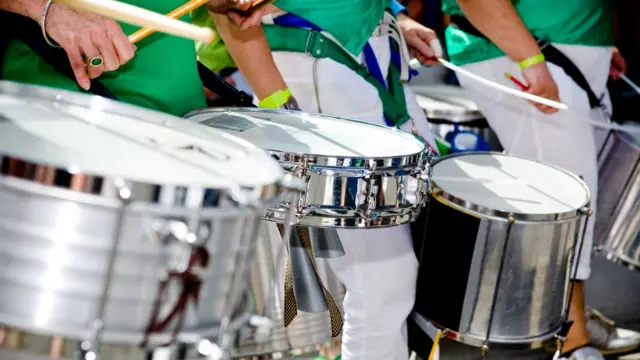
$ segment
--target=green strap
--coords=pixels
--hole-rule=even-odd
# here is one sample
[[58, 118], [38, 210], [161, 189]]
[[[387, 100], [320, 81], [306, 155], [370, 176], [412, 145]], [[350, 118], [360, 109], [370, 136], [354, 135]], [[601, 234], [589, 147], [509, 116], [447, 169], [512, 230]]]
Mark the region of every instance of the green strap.
[[377, 89], [383, 106], [383, 111], [386, 117], [398, 127], [410, 119], [407, 109], [403, 85], [400, 81], [400, 70], [392, 63], [389, 67], [387, 83], [388, 83], [388, 90], [373, 77], [365, 66], [359, 63], [345, 50], [319, 32], [303, 28], [278, 26], [279, 25], [265, 25], [264, 28], [271, 50], [276, 51], [305, 53], [315, 58], [329, 58], [347, 67], [361, 76], [368, 82]]

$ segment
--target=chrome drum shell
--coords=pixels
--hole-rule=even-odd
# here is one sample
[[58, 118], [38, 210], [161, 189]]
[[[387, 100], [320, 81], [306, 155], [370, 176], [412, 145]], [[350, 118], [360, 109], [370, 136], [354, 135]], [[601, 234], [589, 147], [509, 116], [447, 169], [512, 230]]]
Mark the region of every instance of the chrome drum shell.
[[[562, 213], [536, 214], [501, 212], [475, 203], [468, 198], [464, 199], [448, 193], [440, 187], [439, 163], [460, 159], [459, 175], [463, 177], [473, 174], [463, 161], [474, 156], [486, 156], [518, 158], [496, 153], [468, 153], [443, 157], [433, 164], [432, 190], [427, 207], [415, 224], [426, 231], [424, 243], [417, 244], [417, 256], [421, 261], [419, 270], [415, 312], [436, 327], [445, 330], [448, 338], [473, 346], [491, 345], [525, 347], [537, 347], [558, 333], [563, 325], [571, 266], [573, 259], [575, 242], [583, 229], [586, 207], [589, 203], [589, 192], [586, 184], [576, 176], [558, 168], [550, 167], [564, 173], [585, 196], [582, 206]], [[516, 184], [519, 179], [507, 169], [495, 166]], [[517, 200], [495, 196], [496, 202]], [[536, 162], [522, 159], [524, 168]], [[462, 182], [461, 186], [471, 186], [471, 182]], [[477, 188], [472, 188], [463, 193], [470, 194]], [[501, 186], [510, 186], [508, 182]]]
[[[196, 246], [204, 248], [208, 254], [208, 264], [191, 269], [202, 282], [198, 306], [187, 305], [183, 324], [176, 335], [179, 341], [189, 343], [219, 335], [222, 323], [239, 319], [246, 315], [242, 305], [259, 224], [266, 209], [280, 203], [285, 190], [281, 168], [262, 150], [240, 139], [164, 114], [100, 98], [71, 92], [0, 81], [0, 289], [0, 327], [46, 337], [93, 341], [103, 345], [120, 344], [140, 344], [150, 320], [160, 283], [171, 273], [180, 273], [188, 269]], [[160, 321], [174, 307], [181, 292], [180, 281], [171, 280], [160, 306]], [[173, 339], [174, 322], [162, 330], [155, 331], [149, 339], [149, 346], [167, 343]], [[261, 174], [252, 179], [243, 178], [234, 169], [250, 166], [258, 168]], [[112, 271], [108, 272], [112, 249], [117, 249]]]
[[608, 259], [631, 269], [640, 271], [640, 140], [626, 133], [611, 132], [602, 157], [599, 162], [599, 179], [598, 212], [596, 217], [594, 245], [597, 251], [601, 252]]

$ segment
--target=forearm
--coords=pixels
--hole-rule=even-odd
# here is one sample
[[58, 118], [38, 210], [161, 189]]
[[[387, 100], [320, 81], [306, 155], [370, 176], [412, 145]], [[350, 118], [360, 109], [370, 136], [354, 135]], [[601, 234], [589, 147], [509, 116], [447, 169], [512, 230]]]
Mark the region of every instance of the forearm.
[[241, 29], [232, 24], [226, 16], [213, 14], [214, 19], [218, 30], [236, 64], [251, 86], [257, 97], [261, 100], [280, 90], [285, 90], [287, 86], [274, 61], [265, 35], [262, 27], [246, 29]]
[[4, 10], [25, 16], [39, 22], [46, 0], [0, 0], [0, 10]]
[[517, 61], [521, 61], [536, 55], [540, 53], [540, 48], [534, 38], [525, 26], [512, 4], [510, 0], [456, 0], [467, 19], [481, 32], [493, 42], [511, 58]]

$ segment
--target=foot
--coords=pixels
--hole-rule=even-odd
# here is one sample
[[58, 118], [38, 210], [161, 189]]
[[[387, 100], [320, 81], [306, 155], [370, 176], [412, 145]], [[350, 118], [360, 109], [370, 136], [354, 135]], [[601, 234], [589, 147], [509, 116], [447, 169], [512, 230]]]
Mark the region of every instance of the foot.
[[615, 327], [615, 323], [596, 310], [591, 309], [587, 309], [586, 313], [587, 323], [587, 328], [589, 332], [592, 344], [603, 354], [610, 355], [626, 353], [634, 350], [640, 348], [640, 333], [625, 329]]
[[604, 360], [603, 355], [596, 349], [592, 347], [586, 346], [588, 347], [583, 347], [573, 351], [570, 354], [561, 356], [557, 352], [553, 359], [556, 360]]

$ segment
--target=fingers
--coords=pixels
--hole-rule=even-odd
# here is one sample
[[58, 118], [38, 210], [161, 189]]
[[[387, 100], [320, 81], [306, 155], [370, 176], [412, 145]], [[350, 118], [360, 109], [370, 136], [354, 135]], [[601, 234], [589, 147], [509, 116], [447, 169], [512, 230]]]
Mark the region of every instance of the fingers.
[[90, 79], [94, 79], [100, 76], [104, 70], [104, 61], [102, 61], [100, 65], [93, 64], [93, 59], [101, 56], [100, 52], [90, 37], [85, 36], [81, 40], [80, 46], [83, 54], [85, 58], [86, 70], [87, 75]]
[[[551, 89], [545, 88], [541, 86], [533, 86], [526, 92], [530, 94], [534, 95], [554, 101], [559, 102], [560, 100], [558, 94]], [[536, 107], [540, 111], [546, 114], [552, 114], [558, 111], [556, 108], [536, 102], [530, 101], [530, 103]]]
[[424, 40], [424, 38], [418, 34], [414, 32], [405, 34], [405, 38], [409, 47], [414, 50], [418, 59], [422, 62], [426, 64], [426, 61], [432, 60], [436, 55], [433, 49], [429, 45], [428, 41]]
[[113, 22], [108, 28], [109, 39], [112, 43], [116, 51], [117, 57], [118, 55], [119, 66], [124, 65], [134, 57], [136, 49], [137, 49], [135, 45], [131, 43], [120, 27], [117, 23]]
[[87, 77], [86, 66], [82, 54], [81, 48], [77, 45], [75, 46], [65, 48], [76, 79], [81, 88], [85, 90], [89, 90], [90, 86], [90, 80], [88, 76]]

